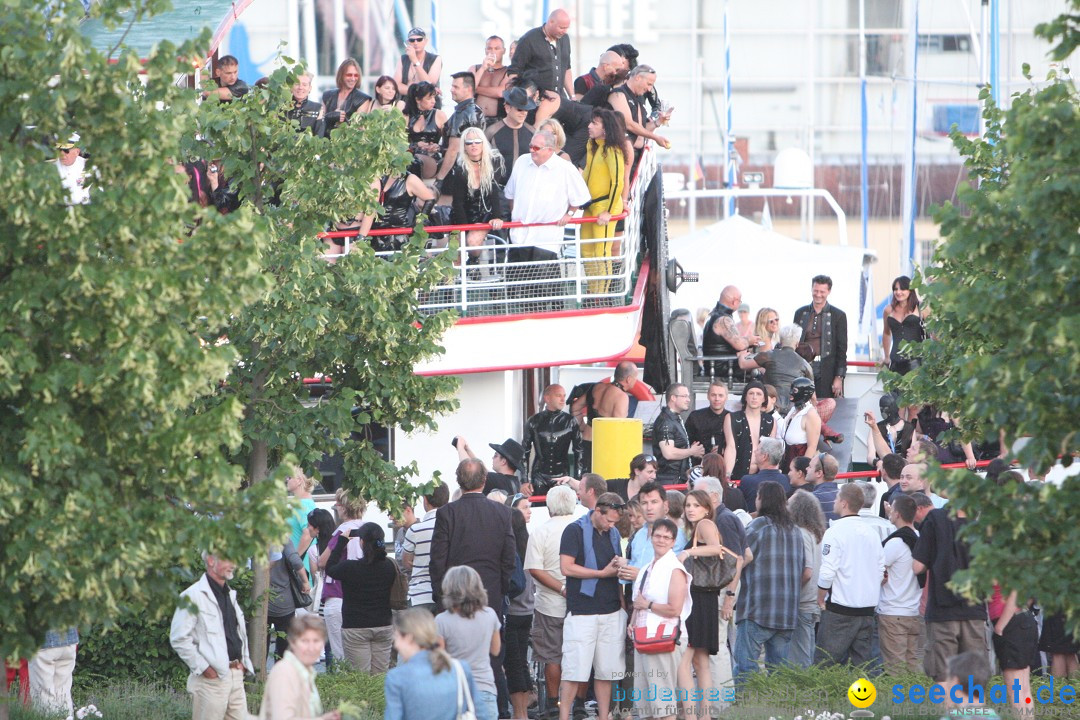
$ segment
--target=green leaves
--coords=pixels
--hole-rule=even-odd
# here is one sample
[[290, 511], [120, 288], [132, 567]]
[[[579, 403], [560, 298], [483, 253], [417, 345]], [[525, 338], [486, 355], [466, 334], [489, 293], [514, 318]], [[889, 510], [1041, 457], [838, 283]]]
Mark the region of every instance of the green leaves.
[[[1080, 411], [1080, 255], [1076, 238], [1080, 222], [1080, 103], [1072, 81], [1052, 74], [1045, 83], [1013, 97], [1009, 108], [994, 108], [984, 90], [986, 139], [953, 138], [976, 184], [959, 190], [960, 206], [946, 204], [934, 213], [946, 239], [918, 285], [931, 310], [921, 369], [894, 383], [914, 403], [930, 403], [956, 417], [967, 439], [995, 438], [1001, 429], [1010, 445], [1019, 438], [1029, 438], [1017, 460], [1037, 472], [1045, 472], [1063, 455], [1065, 465], [1080, 448], [1075, 430]], [[994, 578], [1023, 597], [1034, 596], [1050, 611], [1065, 610], [1074, 626], [1080, 626], [1080, 605], [1065, 585], [1080, 574], [1080, 560], [1073, 550], [1080, 537], [1072, 518], [1080, 486], [1076, 477], [1037, 490], [1018, 485], [998, 486], [964, 472], [939, 473], [934, 479], [951, 499], [950, 505], [972, 517], [967, 533], [975, 559], [971, 570], [958, 581], [975, 597], [986, 597]]]

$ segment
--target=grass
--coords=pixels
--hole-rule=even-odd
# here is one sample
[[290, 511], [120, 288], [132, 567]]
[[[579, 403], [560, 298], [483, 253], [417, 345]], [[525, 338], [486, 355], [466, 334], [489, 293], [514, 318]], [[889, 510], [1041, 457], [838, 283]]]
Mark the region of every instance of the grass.
[[[102, 679], [96, 686], [74, 687], [73, 694], [76, 709], [93, 704], [102, 714], [101, 720], [191, 720], [192, 706], [188, 692], [154, 682], [124, 681], [110, 681]], [[353, 672], [336, 672], [319, 675], [317, 683], [325, 709], [342, 709], [344, 720], [381, 720], [385, 705], [383, 689], [384, 676]], [[53, 720], [61, 716], [44, 714], [10, 701], [10, 720]], [[246, 685], [249, 710], [254, 714], [258, 714], [263, 692], [263, 683], [250, 682]]]
[[[886, 716], [893, 720], [923, 720], [945, 716], [947, 709], [941, 705], [891, 702], [893, 685], [930, 687], [934, 683], [924, 675], [915, 673], [893, 676], [869, 676], [862, 670], [846, 666], [816, 667], [805, 670], [789, 667], [778, 668], [772, 675], [752, 675], [738, 703], [722, 712], [722, 720], [834, 720], [831, 713], [843, 713], [846, 719], [854, 710], [847, 696], [848, 689], [859, 677], [868, 677], [876, 687], [877, 700], [869, 709], [878, 720]], [[160, 683], [104, 680], [94, 687], [76, 687], [74, 694], [76, 708], [93, 703], [102, 713], [102, 720], [188, 720], [191, 716], [191, 702], [187, 693]], [[383, 689], [384, 676], [350, 672], [321, 674], [317, 681], [324, 708], [343, 710], [344, 720], [381, 720], [385, 705]], [[1036, 710], [1039, 716], [1080, 717], [1080, 709], [1056, 703]], [[11, 720], [54, 720], [55, 716], [44, 715], [11, 702]], [[252, 682], [247, 688], [249, 709], [257, 715], [262, 695], [262, 684]], [[1047, 678], [1032, 677], [1032, 693], [1050, 682]], [[1003, 718], [1011, 717], [1008, 706], [995, 707]], [[990, 685], [1004, 683], [1000, 676], [991, 679]], [[1059, 691], [1064, 683], [1057, 681], [1054, 688]]]

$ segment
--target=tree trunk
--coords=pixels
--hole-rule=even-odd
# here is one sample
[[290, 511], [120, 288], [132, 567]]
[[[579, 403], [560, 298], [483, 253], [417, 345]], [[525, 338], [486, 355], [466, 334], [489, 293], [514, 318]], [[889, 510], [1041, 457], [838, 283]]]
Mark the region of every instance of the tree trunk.
[[[268, 651], [267, 642], [267, 624], [269, 588], [269, 566], [264, 553], [263, 557], [254, 558], [252, 562], [254, 574], [251, 595], [254, 610], [248, 624], [248, 636], [252, 662], [257, 676], [264, 681], [266, 677], [266, 663]], [[248, 480], [251, 485], [267, 480], [268, 472], [268, 447], [264, 441], [253, 441], [249, 460]]]

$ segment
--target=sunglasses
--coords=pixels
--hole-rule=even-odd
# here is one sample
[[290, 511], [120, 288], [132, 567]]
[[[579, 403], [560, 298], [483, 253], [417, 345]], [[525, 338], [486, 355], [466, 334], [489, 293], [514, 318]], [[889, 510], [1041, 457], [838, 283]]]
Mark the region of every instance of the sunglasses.
[[468, 140], [463, 143], [466, 145], [479, 145], [483, 143], [483, 142], [484, 141], [476, 139], [478, 140]]
[[347, 73], [343, 76], [347, 78], [353, 77], [351, 78], [355, 78], [359, 77], [359, 73]]
[[597, 503], [596, 506], [598, 508], [608, 508], [613, 510], [620, 511], [624, 510], [628, 506], [624, 503], [608, 503]]
[[542, 146], [538, 146], [530, 145], [529, 148], [530, 151], [534, 152], [543, 151], [541, 150], [553, 149]]
[[425, 38], [415, 37], [411, 38], [408, 38], [408, 42], [411, 43], [419, 43], [423, 42]]
[[524, 499], [528, 499], [529, 496], [522, 493], [516, 493], [511, 499], [509, 503], [510, 507], [513, 507], [517, 505], [517, 503]]
[[65, 153], [69, 153], [74, 152], [78, 150], [78, 148], [73, 147], [71, 148], [65, 148], [61, 149], [61, 152]]
[[656, 457], [652, 455], [645, 455], [642, 460], [646, 463], [656, 463]]

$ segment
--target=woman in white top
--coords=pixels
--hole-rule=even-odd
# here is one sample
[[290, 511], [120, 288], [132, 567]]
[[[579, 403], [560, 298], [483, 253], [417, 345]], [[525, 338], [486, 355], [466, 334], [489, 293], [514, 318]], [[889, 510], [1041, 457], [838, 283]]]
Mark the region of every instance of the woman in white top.
[[682, 631], [673, 652], [654, 654], [635, 652], [635, 677], [642, 679], [642, 688], [636, 682], [634, 691], [641, 690], [641, 695], [634, 698], [640, 718], [664, 718], [675, 717], [678, 711], [677, 692], [677, 671], [681, 656], [687, 645], [686, 622], [691, 612], [692, 604], [689, 589], [691, 577], [672, 549], [679, 530], [669, 518], [661, 518], [653, 523], [651, 540], [654, 551], [654, 560], [639, 573], [634, 585], [633, 613], [629, 625], [629, 633], [633, 633], [634, 628], [647, 627], [650, 637], [663, 625], [678, 624]]
[[812, 400], [815, 390], [813, 381], [800, 376], [791, 382], [791, 407], [785, 419], [782, 436], [786, 446], [781, 466], [781, 471], [787, 473], [792, 460], [799, 456], [810, 456], [818, 452], [818, 443], [821, 435], [822, 421]]

